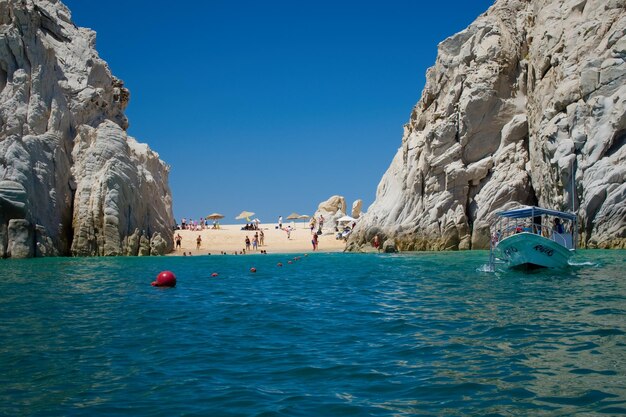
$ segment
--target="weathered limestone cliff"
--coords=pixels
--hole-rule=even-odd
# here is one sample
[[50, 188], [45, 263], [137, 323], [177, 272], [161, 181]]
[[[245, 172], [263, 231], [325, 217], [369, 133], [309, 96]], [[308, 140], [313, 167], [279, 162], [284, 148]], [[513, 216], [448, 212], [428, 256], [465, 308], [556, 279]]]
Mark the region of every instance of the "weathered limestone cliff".
[[521, 204], [535, 204], [559, 210], [576, 210], [580, 217], [581, 243], [589, 247], [626, 247], [626, 3], [622, 0], [497, 0], [494, 5], [465, 30], [440, 43], [435, 66], [428, 70], [425, 88], [406, 125], [401, 146], [379, 185], [376, 199], [353, 233], [348, 249], [357, 250], [370, 244], [377, 233], [382, 241], [389, 240], [402, 250], [433, 250], [488, 248], [488, 224], [495, 212]]
[[148, 146], [137, 142], [126, 134], [128, 122], [123, 112], [129, 101], [129, 93], [120, 80], [112, 76], [108, 67], [95, 50], [95, 32], [73, 25], [68, 8], [56, 0], [0, 0], [0, 257], [23, 257], [61, 255], [136, 255], [140, 253], [140, 239], [148, 239], [153, 254], [166, 252], [174, 248], [170, 231], [174, 224], [168, 182], [168, 168]]

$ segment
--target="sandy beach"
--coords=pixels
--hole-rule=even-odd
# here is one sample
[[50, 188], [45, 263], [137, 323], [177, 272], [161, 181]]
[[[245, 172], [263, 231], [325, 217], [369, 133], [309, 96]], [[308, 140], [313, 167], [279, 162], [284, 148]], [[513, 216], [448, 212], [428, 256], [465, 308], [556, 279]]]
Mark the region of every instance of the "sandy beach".
[[[245, 247], [245, 239], [247, 235], [251, 241], [256, 231], [250, 230], [241, 230], [242, 224], [220, 225], [220, 229], [207, 229], [199, 231], [183, 230], [174, 231], [174, 236], [180, 234], [182, 238], [181, 247], [168, 255], [181, 256], [185, 253], [194, 255], [219, 254], [223, 252], [229, 254], [240, 253]], [[263, 230], [265, 237], [265, 244], [258, 247], [257, 251], [252, 250], [247, 253], [252, 254], [260, 254], [262, 249], [269, 254], [278, 253], [312, 252], [313, 248], [311, 241], [311, 230], [300, 221], [291, 232], [289, 240], [286, 232], [277, 228], [277, 224], [261, 224], [259, 228]], [[334, 234], [325, 234], [318, 238], [318, 252], [340, 252], [344, 250], [346, 243], [342, 240], [336, 240]], [[196, 240], [199, 235], [202, 240], [200, 250], [196, 250]], [[283, 224], [283, 228], [294, 223], [290, 223]]]

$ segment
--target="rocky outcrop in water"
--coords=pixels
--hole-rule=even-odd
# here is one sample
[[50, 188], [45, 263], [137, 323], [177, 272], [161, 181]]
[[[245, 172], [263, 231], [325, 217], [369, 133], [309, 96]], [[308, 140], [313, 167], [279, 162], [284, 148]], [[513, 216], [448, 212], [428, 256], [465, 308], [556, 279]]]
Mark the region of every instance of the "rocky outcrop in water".
[[588, 247], [626, 247], [626, 3], [622, 0], [499, 0], [465, 30], [440, 43], [435, 66], [428, 70], [425, 88], [406, 125], [401, 146], [378, 186], [376, 199], [356, 228], [349, 243], [349, 249], [357, 250], [369, 244], [377, 233], [382, 240], [393, 239], [400, 250], [435, 250], [487, 248], [489, 243], [488, 225], [497, 211], [521, 204], [533, 204], [565, 211], [575, 209], [580, 217], [581, 243]]
[[152, 252], [169, 252], [173, 247], [171, 227], [174, 223], [168, 181], [169, 169], [147, 145], [138, 143], [126, 133], [128, 122], [124, 112], [129, 100], [129, 93], [120, 80], [112, 76], [106, 63], [100, 59], [95, 49], [95, 32], [73, 25], [67, 7], [55, 0], [1, 0], [0, 5], [0, 257], [19, 257], [67, 255], [138, 255], [140, 248], [135, 230], [144, 230], [146, 240], [156, 240]]

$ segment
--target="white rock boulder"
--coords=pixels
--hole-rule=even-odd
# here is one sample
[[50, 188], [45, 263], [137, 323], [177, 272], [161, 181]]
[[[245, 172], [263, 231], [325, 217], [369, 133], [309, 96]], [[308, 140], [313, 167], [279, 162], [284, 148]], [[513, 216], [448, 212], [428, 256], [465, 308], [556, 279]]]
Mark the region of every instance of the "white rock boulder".
[[334, 231], [336, 220], [345, 215], [347, 208], [346, 201], [343, 196], [335, 195], [327, 200], [319, 204], [317, 210], [314, 215], [315, 218], [318, 222], [318, 228], [320, 216], [324, 219], [323, 231], [330, 233]]
[[362, 212], [362, 207], [363, 203], [361, 199], [358, 199], [353, 202], [351, 213], [351, 217], [357, 219], [361, 216]]

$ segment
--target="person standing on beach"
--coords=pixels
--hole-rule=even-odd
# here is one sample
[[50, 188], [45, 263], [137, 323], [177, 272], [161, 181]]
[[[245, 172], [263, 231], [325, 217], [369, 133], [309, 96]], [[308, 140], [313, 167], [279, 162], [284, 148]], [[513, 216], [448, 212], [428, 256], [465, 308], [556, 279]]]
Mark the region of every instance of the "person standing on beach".
[[263, 230], [260, 230], [259, 233], [259, 244], [260, 246], [264, 246], [264, 234]]
[[246, 236], [245, 241], [245, 247], [246, 251], [249, 251], [250, 249], [250, 240], [248, 236]]
[[176, 237], [175, 238], [176, 245], [176, 249], [177, 251], [180, 247], [181, 249], [182, 236], [178, 233]]
[[256, 251], [258, 247], [258, 238], [256, 234], [253, 236], [252, 243], [252, 249]]
[[379, 248], [380, 244], [378, 235], [375, 235], [373, 242], [373, 245], [377, 251], [381, 250]]
[[200, 249], [202, 240], [201, 235], [198, 235], [197, 239], [196, 240], [197, 244], [196, 246], [196, 250], [199, 250]]
[[278, 220], [279, 229], [282, 229], [282, 216], [280, 216], [279, 215]]
[[313, 234], [312, 236], [312, 240], [313, 250], [316, 251], [318, 247], [318, 236], [317, 234]]

